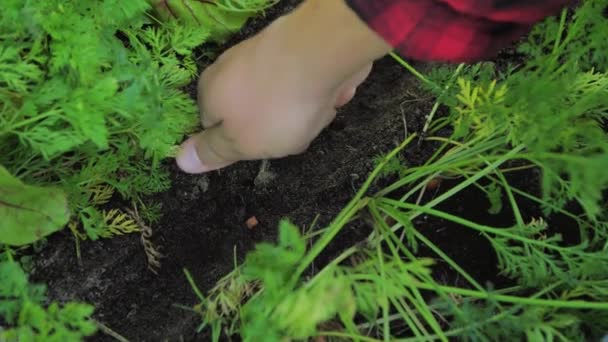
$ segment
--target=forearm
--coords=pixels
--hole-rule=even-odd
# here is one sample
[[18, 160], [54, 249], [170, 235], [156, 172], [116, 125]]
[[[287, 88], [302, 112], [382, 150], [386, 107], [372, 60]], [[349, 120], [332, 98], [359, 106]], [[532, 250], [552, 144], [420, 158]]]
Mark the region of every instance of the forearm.
[[372, 29], [385, 39], [400, 54], [411, 59], [426, 61], [455, 62], [474, 62], [495, 57], [499, 50], [508, 46], [528, 32], [535, 23], [550, 15], [557, 14], [564, 5], [577, 1], [567, 0], [543, 0], [529, 1], [481, 0], [384, 0], [380, 1], [360, 0], [344, 0], [368, 25]]

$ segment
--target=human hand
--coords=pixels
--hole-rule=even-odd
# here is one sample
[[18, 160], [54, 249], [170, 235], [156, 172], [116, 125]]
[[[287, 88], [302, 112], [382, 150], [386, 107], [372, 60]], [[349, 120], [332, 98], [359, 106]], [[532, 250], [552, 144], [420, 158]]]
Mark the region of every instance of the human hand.
[[[193, 136], [184, 143], [176, 161], [182, 170], [189, 173], [200, 173], [216, 170], [242, 160], [278, 158], [303, 152], [314, 138], [335, 118], [337, 108], [347, 103], [370, 72], [372, 60], [390, 49], [355, 17], [346, 7], [340, 0], [310, 0], [292, 14], [279, 19], [262, 32], [228, 50], [212, 65], [203, 72], [199, 81], [198, 97], [201, 119], [204, 131]], [[360, 44], [362, 39], [371, 44], [371, 49], [359, 56], [353, 55], [352, 46]], [[334, 47], [323, 45], [327, 31], [332, 29], [339, 35]], [[341, 32], [335, 25], [347, 20], [352, 27]], [[329, 27], [322, 28], [324, 17], [332, 13], [327, 19]], [[310, 27], [311, 17], [318, 21], [314, 27]]]

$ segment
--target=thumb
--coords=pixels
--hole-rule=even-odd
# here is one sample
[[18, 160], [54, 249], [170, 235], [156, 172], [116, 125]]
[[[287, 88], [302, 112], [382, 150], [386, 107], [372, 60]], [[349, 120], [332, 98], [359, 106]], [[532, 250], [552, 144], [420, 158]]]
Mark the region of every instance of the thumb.
[[222, 126], [221, 125], [206, 130], [191, 137], [183, 143], [176, 159], [177, 164], [180, 169], [185, 172], [194, 174], [207, 172], [219, 169], [225, 167], [238, 161], [243, 157], [236, 149], [230, 139], [226, 136]]

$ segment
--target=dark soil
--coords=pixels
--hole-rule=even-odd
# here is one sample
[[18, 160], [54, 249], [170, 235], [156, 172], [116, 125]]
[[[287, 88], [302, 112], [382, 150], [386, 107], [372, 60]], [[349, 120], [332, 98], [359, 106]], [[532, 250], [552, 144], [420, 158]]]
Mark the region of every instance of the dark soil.
[[[202, 177], [182, 174], [169, 162], [173, 180], [172, 189], [158, 196], [164, 215], [159, 223], [154, 225], [155, 241], [165, 255], [158, 276], [148, 270], [144, 251], [137, 235], [81, 244], [81, 264], [76, 257], [74, 242], [68, 231], [53, 236], [47, 246], [36, 259], [34, 280], [48, 283], [50, 299], [62, 301], [80, 300], [96, 305], [96, 319], [132, 341], [186, 340], [208, 340], [203, 336], [195, 334], [200, 317], [173, 305], [178, 304], [191, 306], [197, 301], [183, 273], [183, 268], [189, 269], [201, 290], [207, 290], [233, 267], [235, 250], [239, 260], [260, 241], [272, 241], [276, 235], [278, 221], [285, 217], [302, 227], [308, 227], [318, 214], [320, 227], [329, 222], [344, 206], [372, 170], [374, 157], [388, 152], [402, 141], [406, 132], [419, 132], [434, 101], [416, 86], [418, 82], [389, 57], [376, 63], [374, 70], [353, 101], [341, 110], [335, 122], [329, 126], [304, 154], [270, 162], [269, 173], [260, 174], [261, 162], [244, 162]], [[465, 229], [421, 216], [416, 223], [427, 232], [428, 236], [480, 281], [503, 282], [496, 274], [494, 253], [481, 237]], [[454, 201], [443, 206], [445, 210], [480, 222], [501, 226], [512, 224], [508, 215], [487, 215], [488, 201], [476, 191], [465, 191]], [[323, 258], [327, 258], [364, 237], [369, 231], [362, 225], [354, 225], [340, 235]], [[297, 1], [285, 1], [266, 18], [255, 20], [228, 46], [258, 31], [270, 20], [293, 6]], [[407, 151], [405, 156], [410, 164], [422, 163], [433, 151], [433, 146], [425, 144]], [[515, 179], [517, 186], [529, 190], [535, 179], [531, 174]], [[457, 281], [447, 268], [439, 267], [440, 276], [450, 283]], [[247, 229], [246, 222], [253, 215], [260, 223], [253, 229]], [[113, 339], [101, 333], [91, 340], [104, 341]], [[524, 203], [523, 208], [530, 208], [528, 215], [539, 215], [533, 207]]]

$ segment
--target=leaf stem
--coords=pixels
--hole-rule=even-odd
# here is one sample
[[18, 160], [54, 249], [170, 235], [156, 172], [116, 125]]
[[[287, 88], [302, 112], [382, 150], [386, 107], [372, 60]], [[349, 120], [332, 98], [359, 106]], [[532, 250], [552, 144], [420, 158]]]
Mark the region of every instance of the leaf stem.
[[[566, 300], [544, 299], [498, 294], [489, 292], [485, 292], [448, 286], [439, 285], [439, 289], [446, 292], [474, 298], [485, 299], [489, 299], [497, 301], [510, 303], [559, 308], [581, 309], [590, 310], [608, 310], [608, 302], [592, 302], [580, 300]], [[427, 284], [421, 283], [417, 286], [423, 289], [435, 291], [434, 287]]]
[[397, 54], [393, 52], [392, 51], [389, 55], [394, 58], [397, 62], [405, 68], [415, 76], [423, 82], [427, 84], [433, 88], [436, 89], [440, 88], [439, 85], [425, 77], [424, 75], [419, 72], [402, 58]]
[[402, 150], [411, 143], [417, 134], [412, 134], [396, 148], [384, 158], [382, 162], [377, 165], [360, 189], [347, 205], [330, 225], [327, 230], [313, 246], [310, 251], [306, 255], [294, 273], [291, 280], [293, 284], [297, 283], [299, 278], [313, 261], [325, 248], [341, 230], [348, 221], [362, 208], [367, 204], [367, 200], [361, 200], [373, 182], [378, 176], [385, 165]]

